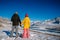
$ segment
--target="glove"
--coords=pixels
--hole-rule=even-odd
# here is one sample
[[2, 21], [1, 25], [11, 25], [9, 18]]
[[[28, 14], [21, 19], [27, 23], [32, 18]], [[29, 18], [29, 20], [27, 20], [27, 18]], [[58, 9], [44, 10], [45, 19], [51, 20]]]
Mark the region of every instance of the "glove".
[[21, 24], [20, 25], [21, 27]]

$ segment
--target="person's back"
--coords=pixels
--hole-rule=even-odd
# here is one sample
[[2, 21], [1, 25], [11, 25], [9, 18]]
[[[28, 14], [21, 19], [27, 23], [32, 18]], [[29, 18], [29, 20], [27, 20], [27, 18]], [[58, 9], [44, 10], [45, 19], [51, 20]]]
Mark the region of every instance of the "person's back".
[[21, 25], [21, 21], [18, 15], [18, 14], [15, 13], [12, 17], [11, 19], [13, 27], [14, 26], [19, 25], [19, 21]]
[[24, 28], [26, 29], [30, 28], [30, 21], [29, 17], [25, 17], [24, 20], [23, 25], [24, 23]]

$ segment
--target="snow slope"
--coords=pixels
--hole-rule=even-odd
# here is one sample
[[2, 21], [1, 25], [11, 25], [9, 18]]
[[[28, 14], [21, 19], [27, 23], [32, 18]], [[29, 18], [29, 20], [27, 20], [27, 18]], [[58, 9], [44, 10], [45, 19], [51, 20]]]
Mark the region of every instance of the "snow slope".
[[[57, 28], [57, 29], [60, 29], [59, 27], [60, 27], [60, 24], [54, 24], [52, 23], [52, 24], [50, 24], [46, 22], [46, 23], [43, 24], [43, 22], [40, 21], [35, 21], [31, 23], [31, 29], [34, 30], [41, 32], [41, 33], [38, 34], [38, 33], [30, 31], [30, 38], [29, 39], [23, 39], [19, 37], [15, 39], [15, 37], [12, 37], [13, 38], [9, 37], [10, 34], [9, 34], [11, 30], [12, 25], [11, 25], [11, 21], [8, 20], [8, 19], [0, 18], [0, 24], [1, 26], [0, 26], [0, 40], [14, 40], [14, 39], [16, 40], [60, 40], [60, 37], [54, 36], [52, 35], [45, 34], [46, 33], [45, 31], [42, 32], [42, 30], [48, 30], [48, 28]], [[19, 34], [22, 34], [23, 33], [23, 30], [22, 27], [19, 26], [18, 31], [19, 31]], [[45, 32], [44, 34], [43, 32]], [[52, 32], [49, 32], [52, 33]], [[15, 36], [15, 33], [14, 36]], [[52, 24], [53, 24], [53, 25]], [[47, 29], [46, 28], [47, 28]], [[5, 32], [4, 32], [5, 31]], [[7, 33], [6, 32], [7, 32]]]

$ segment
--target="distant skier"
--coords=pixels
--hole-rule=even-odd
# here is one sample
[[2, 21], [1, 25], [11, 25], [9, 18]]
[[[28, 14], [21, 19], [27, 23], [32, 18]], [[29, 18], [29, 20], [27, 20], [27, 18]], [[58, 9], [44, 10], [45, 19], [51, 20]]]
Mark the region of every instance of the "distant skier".
[[[18, 36], [18, 28], [19, 22], [21, 24], [21, 21], [19, 17], [17, 12], [14, 14], [13, 15], [11, 19], [12, 23], [12, 29], [10, 37], [13, 37], [14, 28], [16, 31], [16, 39]], [[22, 25], [20, 25], [20, 26], [21, 26]]]
[[24, 25], [23, 30], [24, 30], [22, 36], [24, 38], [29, 38], [29, 34], [30, 22], [30, 17], [29, 19], [28, 14], [26, 14], [24, 20], [22, 21], [22, 25]]

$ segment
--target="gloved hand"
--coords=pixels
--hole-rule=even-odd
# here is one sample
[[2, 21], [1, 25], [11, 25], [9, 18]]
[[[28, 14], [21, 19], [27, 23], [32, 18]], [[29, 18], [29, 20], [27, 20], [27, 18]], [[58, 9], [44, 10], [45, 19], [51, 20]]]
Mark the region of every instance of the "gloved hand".
[[21, 27], [21, 24], [20, 25]]

